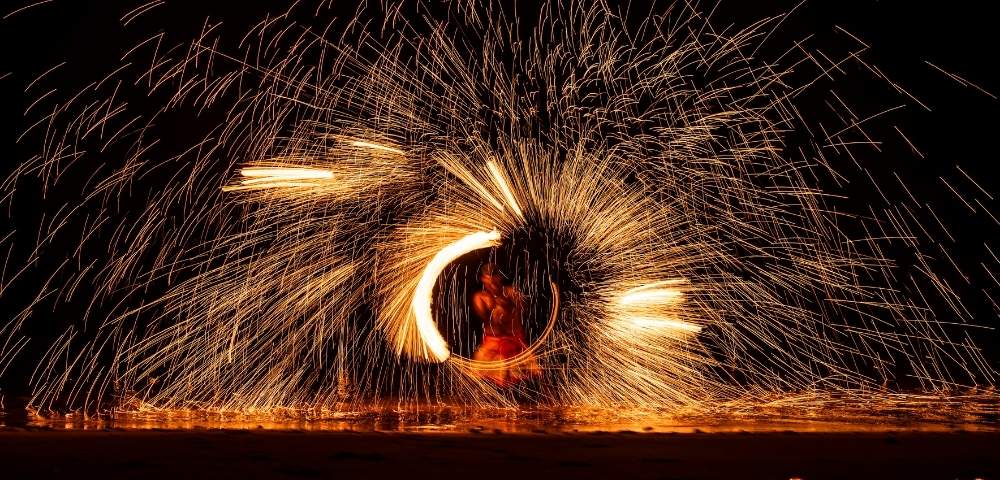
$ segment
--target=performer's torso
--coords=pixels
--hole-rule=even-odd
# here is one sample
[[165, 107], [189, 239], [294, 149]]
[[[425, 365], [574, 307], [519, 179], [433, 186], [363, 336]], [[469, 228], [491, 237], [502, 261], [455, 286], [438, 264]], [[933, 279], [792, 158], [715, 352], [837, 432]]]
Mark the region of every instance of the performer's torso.
[[505, 287], [502, 295], [496, 295], [485, 291], [483, 296], [490, 313], [488, 318], [484, 320], [484, 334], [495, 336], [514, 336], [520, 331], [521, 311], [516, 290], [510, 287]]

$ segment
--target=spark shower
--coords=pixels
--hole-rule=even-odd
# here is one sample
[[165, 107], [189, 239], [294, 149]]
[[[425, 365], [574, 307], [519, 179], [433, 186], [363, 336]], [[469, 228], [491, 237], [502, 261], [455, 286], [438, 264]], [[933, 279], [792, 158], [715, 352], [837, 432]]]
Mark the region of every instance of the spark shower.
[[[31, 407], [41, 410], [196, 410], [250, 412], [352, 408], [389, 401], [403, 406], [442, 402], [485, 407], [524, 405], [641, 408], [672, 412], [736, 412], [770, 403], [788, 406], [858, 402], [879, 406], [992, 394], [996, 373], [969, 332], [996, 321], [971, 314], [967, 302], [993, 302], [986, 288], [974, 299], [956, 287], [966, 275], [940, 238], [952, 233], [935, 202], [956, 202], [987, 214], [990, 194], [958, 165], [953, 178], [941, 178], [951, 193], [934, 199], [913, 197], [903, 175], [886, 184], [867, 173], [887, 142], [905, 144], [915, 158], [920, 146], [899, 129], [872, 129], [899, 114], [927, 107], [920, 99], [865, 58], [872, 47], [846, 29], [830, 26], [844, 46], [840, 52], [813, 50], [807, 37], [770, 57], [761, 53], [786, 16], [766, 18], [744, 28], [719, 28], [711, 9], [676, 1], [638, 22], [625, 9], [599, 2], [549, 2], [528, 22], [487, 1], [440, 2], [370, 2], [348, 19], [332, 14], [332, 2], [295, 2], [245, 32], [232, 32], [210, 18], [197, 36], [182, 41], [161, 32], [123, 50], [122, 65], [53, 103], [42, 96], [22, 139], [38, 147], [0, 187], [0, 203], [11, 211], [26, 207], [17, 186], [30, 177], [47, 189], [72, 189], [75, 199], [46, 212], [39, 232], [0, 231], [4, 252], [18, 242], [36, 242], [26, 259], [8, 259], [0, 288], [37, 279], [34, 295], [0, 324], [0, 368], [27, 355], [29, 325], [44, 323], [60, 331], [30, 360]], [[467, 309], [468, 273], [487, 260], [499, 262], [529, 299], [528, 352], [503, 363], [477, 362], [469, 354], [477, 334]], [[869, 82], [885, 92], [884, 109], [858, 112], [836, 89], [845, 80]], [[543, 374], [535, 380], [501, 388], [476, 373], [525, 361], [536, 358]], [[183, 114], [211, 123], [207, 135], [161, 137], [160, 119]], [[164, 2], [153, 1], [125, 14], [122, 23], [155, 14]], [[135, 108], [134, 95], [159, 100], [157, 109]], [[999, 261], [980, 258], [988, 273]], [[851, 198], [878, 199], [862, 207]]]

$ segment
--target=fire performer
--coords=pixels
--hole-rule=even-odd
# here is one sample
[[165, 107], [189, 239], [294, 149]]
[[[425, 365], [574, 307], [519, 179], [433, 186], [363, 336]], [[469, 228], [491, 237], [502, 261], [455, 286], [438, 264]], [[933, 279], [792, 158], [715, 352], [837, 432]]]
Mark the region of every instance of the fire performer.
[[[497, 362], [511, 359], [528, 349], [522, 324], [522, 313], [524, 309], [523, 297], [516, 287], [505, 284], [497, 266], [492, 263], [487, 263], [480, 269], [480, 280], [484, 287], [472, 296], [472, 305], [475, 313], [484, 323], [484, 338], [473, 356], [474, 360], [486, 362]], [[530, 355], [515, 364], [480, 370], [481, 376], [501, 386], [508, 386], [541, 373], [535, 356]]]

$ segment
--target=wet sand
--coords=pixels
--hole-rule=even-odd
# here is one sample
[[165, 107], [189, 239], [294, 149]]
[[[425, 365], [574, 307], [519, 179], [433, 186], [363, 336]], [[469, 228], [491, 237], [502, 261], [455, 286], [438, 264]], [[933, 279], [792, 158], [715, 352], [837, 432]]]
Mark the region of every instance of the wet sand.
[[517, 480], [521, 478], [623, 478], [688, 479], [718, 478], [765, 479], [939, 478], [944, 479], [1000, 478], [1000, 432], [931, 432], [923, 431], [812, 433], [779, 432], [733, 433], [536, 432], [512, 434], [488, 430], [442, 433], [322, 432], [257, 430], [126, 430], [106, 429], [91, 431], [28, 427], [0, 427], [0, 479], [66, 478], [147, 479], [240, 478], [456, 478]]

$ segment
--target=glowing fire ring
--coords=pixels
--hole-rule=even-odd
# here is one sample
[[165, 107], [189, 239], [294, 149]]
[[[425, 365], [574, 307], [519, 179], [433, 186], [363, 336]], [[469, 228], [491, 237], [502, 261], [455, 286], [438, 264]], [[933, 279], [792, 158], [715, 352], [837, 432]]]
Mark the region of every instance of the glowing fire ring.
[[458, 258], [470, 252], [499, 245], [500, 233], [495, 230], [488, 232], [478, 232], [470, 234], [442, 248], [427, 264], [414, 291], [411, 307], [419, 337], [426, 350], [438, 364], [451, 359], [460, 366], [473, 369], [485, 369], [506, 368], [530, 359], [550, 335], [554, 327], [559, 305], [559, 290], [556, 284], [550, 280], [550, 286], [552, 290], [552, 304], [550, 317], [545, 329], [539, 337], [524, 351], [515, 356], [505, 360], [484, 362], [470, 359], [456, 355], [452, 356], [449, 347], [437, 327], [431, 307], [433, 289], [440, 275], [446, 267]]

